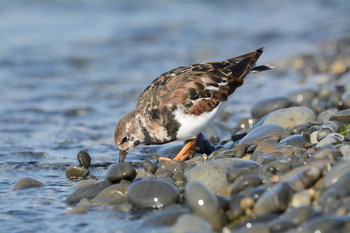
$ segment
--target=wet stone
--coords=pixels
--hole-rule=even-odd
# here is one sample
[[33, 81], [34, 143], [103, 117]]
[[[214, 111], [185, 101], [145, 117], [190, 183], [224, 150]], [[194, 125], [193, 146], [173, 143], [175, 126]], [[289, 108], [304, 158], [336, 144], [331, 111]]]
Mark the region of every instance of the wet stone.
[[270, 138], [275, 140], [278, 141], [282, 137], [285, 132], [285, 129], [275, 124], [267, 124], [258, 127], [254, 129], [241, 139], [240, 144], [251, 145], [256, 145], [260, 144], [263, 140]]
[[90, 166], [91, 162], [91, 157], [88, 152], [84, 151], [80, 151], [77, 155], [77, 159], [81, 167], [86, 168], [86, 169]]
[[[189, 211], [189, 209], [185, 208], [183, 208], [175, 204], [176, 205], [171, 205], [166, 207], [156, 212], [152, 213], [149, 217], [145, 218], [141, 226], [142, 228], [146, 227], [165, 226], [173, 226], [182, 215], [186, 215]], [[170, 207], [169, 210], [167, 207]]]
[[266, 164], [262, 167], [263, 170], [269, 172], [273, 174], [281, 173], [285, 173], [289, 171], [290, 171], [291, 167], [291, 163], [287, 161], [276, 160]]
[[273, 98], [268, 98], [258, 101], [252, 108], [252, 113], [253, 117], [258, 118], [260, 118], [269, 113], [279, 109], [290, 107], [292, 104], [292, 103], [288, 98], [284, 97], [271, 97]]
[[108, 169], [105, 175], [106, 179], [107, 179], [113, 183], [116, 183], [123, 179], [132, 181], [136, 177], [137, 173], [134, 167], [131, 165], [127, 163], [118, 163], [116, 164], [112, 164]]
[[251, 160], [263, 165], [273, 161], [276, 159], [273, 156], [265, 154], [260, 151], [255, 151], [251, 156]]
[[270, 139], [266, 139], [258, 145], [255, 151], [259, 151], [265, 154], [271, 154], [276, 151], [280, 151], [282, 152], [284, 156], [289, 156], [297, 152], [301, 152], [301, 148], [299, 147], [286, 145], [280, 144], [274, 140]]
[[25, 189], [36, 188], [44, 187], [47, 186], [43, 183], [33, 178], [27, 177], [23, 178], [21, 178], [21, 179], [17, 181], [12, 189], [12, 191]]
[[80, 180], [85, 178], [89, 175], [89, 171], [88, 169], [81, 166], [75, 165], [71, 165], [66, 169], [66, 173], [65, 173], [67, 178], [73, 180]]
[[91, 202], [95, 205], [116, 205], [123, 204], [127, 202], [126, 193], [128, 186], [127, 184], [116, 184], [108, 187], [104, 189], [100, 192], [93, 198], [92, 197]]
[[261, 166], [261, 165], [253, 161], [243, 159], [229, 158], [223, 158], [225, 159], [220, 159], [207, 162], [196, 166], [185, 172], [185, 175], [188, 181], [188, 182], [193, 181], [197, 181], [202, 183], [208, 188], [215, 193], [226, 196], [231, 195], [227, 189], [228, 183], [227, 175], [232, 171], [239, 168], [257, 168]]
[[350, 107], [349, 109], [343, 110], [336, 113], [332, 115], [331, 114], [330, 120], [340, 121], [341, 122], [346, 123], [350, 123]]
[[194, 181], [189, 183], [186, 187], [185, 192], [187, 205], [190, 207], [192, 213], [202, 218], [212, 225], [213, 229], [216, 231], [221, 231], [222, 227], [226, 224], [227, 221], [220, 207], [219, 202], [217, 198], [214, 193], [207, 188], [203, 184]]
[[250, 176], [248, 177], [244, 177], [240, 180], [234, 183], [232, 187], [231, 194], [231, 195], [234, 194], [238, 193], [247, 188], [251, 187], [255, 187], [263, 183], [263, 179], [261, 177], [257, 176]]
[[142, 167], [146, 170], [145, 171], [151, 172], [150, 173], [154, 174], [158, 168], [157, 165], [156, 165], [152, 162], [148, 160], [144, 160], [142, 163]]
[[321, 169], [317, 167], [311, 167], [309, 168], [304, 170], [292, 176], [288, 176], [288, 174], [284, 177], [289, 177], [287, 178], [282, 177], [281, 181], [288, 183], [291, 188], [294, 192], [297, 192], [305, 189], [309, 187], [316, 182], [319, 178], [321, 174]]
[[293, 192], [289, 185], [287, 183], [281, 182], [272, 187], [271, 189], [265, 192], [257, 202], [254, 207], [253, 211], [257, 216], [261, 216], [266, 214], [280, 212], [286, 210], [292, 197]]
[[157, 180], [142, 180], [134, 183], [130, 185], [128, 189], [127, 196], [128, 200], [134, 205], [138, 207], [153, 208], [161, 208], [168, 205], [176, 203], [179, 199], [180, 193], [176, 187], [166, 182]]
[[196, 232], [211, 233], [213, 232], [212, 227], [210, 224], [201, 218], [196, 216], [197, 215], [189, 214], [185, 214], [178, 218], [178, 219], [171, 232], [172, 233], [183, 233]]
[[70, 204], [75, 204], [82, 200], [82, 199], [87, 198], [85, 199], [90, 199], [96, 196], [98, 193], [112, 184], [109, 180], [102, 180], [97, 182], [81, 188], [72, 193], [71, 195], [67, 197], [65, 201]]
[[158, 164], [158, 170], [169, 170], [173, 174], [177, 172], [182, 171], [188, 166], [184, 161], [178, 161], [172, 160], [170, 161], [160, 161]]
[[315, 114], [311, 109], [304, 107], [289, 107], [291, 108], [286, 108], [278, 110], [275, 111], [270, 113], [265, 119], [263, 123], [263, 125], [270, 124], [276, 124], [281, 126], [285, 129], [287, 129], [297, 125], [307, 123], [315, 120]]
[[320, 213], [314, 210], [312, 206], [301, 206], [296, 208], [288, 210], [279, 217], [280, 219], [284, 219], [288, 221], [291, 221], [297, 225], [300, 225], [304, 223], [309, 219], [314, 217], [320, 214]]
[[322, 124], [330, 120], [331, 116], [338, 112], [339, 111], [335, 108], [332, 108], [328, 109], [322, 112], [318, 115], [316, 120], [318, 120], [316, 121]]
[[326, 175], [324, 178], [324, 179], [323, 183], [326, 188], [328, 188], [333, 184], [337, 182], [340, 178], [349, 172], [350, 165], [350, 161], [342, 161], [341, 163], [337, 163]]

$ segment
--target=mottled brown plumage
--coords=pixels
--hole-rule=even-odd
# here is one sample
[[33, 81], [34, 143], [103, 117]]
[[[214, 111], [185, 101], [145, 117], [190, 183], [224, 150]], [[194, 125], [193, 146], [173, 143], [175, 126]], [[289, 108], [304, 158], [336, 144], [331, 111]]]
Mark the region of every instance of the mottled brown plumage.
[[[206, 62], [177, 68], [163, 74], [152, 82], [139, 97], [135, 110], [124, 117], [117, 126], [115, 132], [115, 141], [121, 152], [120, 157], [120, 162], [124, 161], [127, 151], [138, 144], [160, 144], [165, 143], [179, 139], [191, 139], [202, 130], [204, 126], [214, 118], [219, 108], [220, 103], [227, 101], [229, 96], [240, 86], [243, 84], [244, 78], [249, 72], [257, 72], [270, 69], [270, 66], [263, 66], [253, 67], [263, 51], [262, 48], [247, 54], [220, 62]], [[188, 123], [184, 120], [187, 116], [196, 117], [192, 119], [201, 119], [202, 123], [192, 129], [189, 126], [190, 136], [182, 136], [187, 135], [186, 130], [180, 127]], [[216, 112], [213, 114], [207, 114], [212, 112]]]

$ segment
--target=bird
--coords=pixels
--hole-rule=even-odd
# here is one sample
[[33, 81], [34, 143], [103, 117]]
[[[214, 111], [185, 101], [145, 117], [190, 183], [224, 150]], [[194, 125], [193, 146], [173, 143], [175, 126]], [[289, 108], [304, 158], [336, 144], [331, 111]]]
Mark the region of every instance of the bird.
[[242, 85], [246, 76], [251, 73], [255, 73], [273, 68], [271, 65], [265, 65], [255, 66], [256, 62], [263, 52], [263, 47], [243, 55], [222, 61], [216, 62], [206, 62], [175, 68], [161, 75], [157, 78], [140, 94], [135, 109], [120, 119], [114, 130], [114, 140], [116, 145], [119, 150], [119, 163], [124, 162], [129, 151], [140, 144], [145, 145], [152, 145], [163, 144], [177, 140], [186, 141], [183, 147], [180, 151], [173, 159], [166, 157], [159, 157], [158, 160], [185, 160], [193, 155], [196, 149], [196, 144], [200, 132], [214, 120], [224, 109], [229, 102], [229, 99], [236, 89]]

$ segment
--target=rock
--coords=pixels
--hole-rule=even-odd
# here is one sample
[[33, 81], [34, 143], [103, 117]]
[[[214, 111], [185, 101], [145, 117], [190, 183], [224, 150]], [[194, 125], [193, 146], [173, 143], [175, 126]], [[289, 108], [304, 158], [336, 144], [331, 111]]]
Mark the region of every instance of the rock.
[[335, 183], [345, 174], [349, 172], [350, 162], [350, 161], [344, 161], [340, 163], [338, 163], [325, 175], [323, 183], [325, 188], [328, 188]]
[[78, 180], [84, 179], [85, 178], [89, 175], [89, 171], [88, 169], [81, 166], [75, 165], [71, 165], [66, 169], [66, 173], [65, 173], [67, 178], [73, 180], [77, 179]]
[[345, 123], [350, 123], [350, 108], [348, 109], [346, 109], [333, 114], [332, 116], [331, 114], [330, 120], [332, 120], [339, 121]]
[[276, 159], [273, 156], [265, 154], [259, 151], [254, 151], [254, 152], [251, 156], [251, 160], [263, 165], [273, 161]]
[[300, 134], [295, 134], [283, 139], [279, 142], [281, 144], [295, 146], [304, 146], [307, 142], [307, 140], [304, 135]]
[[217, 198], [214, 193], [207, 188], [202, 184], [198, 182], [192, 181], [187, 185], [185, 190], [186, 202], [190, 209], [193, 214], [198, 216], [209, 222], [215, 231], [219, 232], [223, 227], [227, 221], [223, 212], [220, 208], [219, 202]]
[[317, 93], [314, 89], [307, 87], [306, 88], [302, 88], [291, 92], [288, 94], [289, 99], [295, 104], [302, 105], [304, 105], [309, 102], [315, 97]]
[[255, 151], [259, 151], [265, 154], [272, 154], [273, 152], [280, 151], [282, 152], [284, 156], [289, 156], [295, 153], [296, 152], [300, 152], [302, 149], [300, 147], [285, 145], [280, 144], [275, 141], [276, 140], [271, 139], [267, 139], [262, 142], [256, 147]]
[[286, 130], [280, 126], [275, 124], [267, 124], [258, 127], [254, 129], [241, 139], [240, 144], [251, 145], [257, 145], [263, 141], [264, 140], [270, 138], [275, 139], [277, 142], [282, 137]]
[[280, 212], [286, 210], [292, 197], [293, 192], [289, 185], [287, 183], [281, 182], [272, 187], [272, 188], [264, 193], [254, 206], [253, 211], [257, 216], [261, 216], [266, 214]]
[[341, 99], [344, 105], [345, 106], [343, 107], [350, 108], [350, 90], [348, 90], [348, 91], [344, 93], [341, 97]]
[[330, 108], [322, 112], [318, 115], [316, 120], [318, 120], [316, 121], [322, 124], [330, 120], [331, 116], [335, 114], [338, 110], [335, 108]]
[[344, 141], [344, 136], [342, 134], [338, 133], [330, 133], [324, 138], [316, 144], [316, 148], [320, 148], [327, 145], [332, 144], [336, 144], [340, 143]]
[[275, 111], [270, 113], [265, 119], [263, 123], [263, 125], [270, 124], [276, 124], [286, 129], [290, 128], [297, 125], [307, 123], [315, 120], [315, 114], [311, 109], [304, 107], [289, 107], [291, 108], [286, 108], [278, 110]]
[[240, 192], [245, 189], [250, 187], [254, 187], [258, 186], [263, 183], [263, 179], [261, 177], [254, 175], [255, 176], [243, 177], [238, 181], [233, 184], [232, 187], [231, 194], [235, 194]]
[[[179, 207], [179, 206], [175, 204], [176, 205], [171, 205], [151, 214], [149, 217], [145, 218], [141, 226], [142, 228], [147, 227], [151, 227], [153, 228], [159, 226], [173, 226], [182, 215], [185, 215], [189, 213], [189, 209], [187, 208]], [[170, 207], [170, 209], [167, 208]]]
[[136, 176], [137, 173], [136, 172], [135, 168], [131, 165], [127, 163], [119, 163], [115, 164], [112, 164], [108, 169], [105, 176], [107, 180], [111, 181], [112, 183], [116, 183], [123, 179], [132, 181]]
[[288, 98], [284, 97], [271, 97], [273, 98], [269, 98], [263, 99], [257, 102], [252, 108], [252, 116], [256, 118], [260, 118], [269, 113], [276, 110], [289, 107], [293, 104], [292, 103]]
[[310, 187], [313, 184], [318, 180], [321, 174], [321, 169], [317, 167], [310, 167], [310, 168], [303, 170], [302, 171], [291, 176], [285, 176], [280, 179], [280, 181], [288, 183], [291, 188], [294, 192], [298, 192]]
[[192, 214], [185, 214], [178, 218], [178, 219], [171, 232], [172, 233], [185, 233], [194, 232], [213, 233], [212, 226], [207, 222], [201, 218], [198, 217]]
[[85, 198], [88, 199], [90, 199], [96, 196], [98, 193], [112, 184], [109, 180], [102, 180], [97, 182], [81, 188], [72, 193], [71, 195], [67, 197], [65, 201], [70, 204], [75, 204], [79, 202], [81, 200]]
[[225, 159], [220, 159], [207, 162], [196, 166], [186, 171], [185, 175], [188, 181], [188, 182], [193, 181], [197, 181], [203, 184], [213, 192], [222, 195], [227, 196], [231, 195], [230, 194], [229, 190], [225, 190], [228, 188], [228, 180], [227, 178], [229, 173], [234, 170], [240, 168], [257, 168], [261, 166], [261, 165], [255, 162], [249, 160], [233, 158], [223, 158]]
[[294, 194], [291, 201], [291, 205], [294, 209], [295, 208], [303, 206], [309, 206], [311, 203], [312, 199], [312, 195], [308, 191], [304, 190], [300, 192]]
[[284, 219], [290, 221], [291, 221], [297, 225], [300, 225], [308, 221], [308, 219], [312, 218], [320, 214], [320, 213], [316, 211], [310, 206], [301, 206], [296, 208], [288, 210], [279, 217], [280, 219]]
[[158, 168], [157, 165], [156, 165], [152, 162], [148, 160], [144, 160], [142, 163], [142, 166], [145, 170], [146, 171], [151, 173], [154, 174]]
[[138, 207], [153, 208], [161, 208], [168, 205], [176, 203], [179, 199], [180, 193], [176, 187], [164, 181], [152, 180], [144, 180], [138, 181], [130, 185], [128, 189], [127, 196], [128, 200], [134, 205]]
[[21, 179], [17, 181], [12, 189], [12, 191], [25, 189], [36, 188], [43, 187], [47, 186], [43, 183], [33, 178], [27, 177], [23, 178], [21, 178]]
[[119, 184], [112, 185], [104, 189], [100, 192], [94, 197], [90, 200], [94, 205], [116, 205], [123, 204], [127, 202], [126, 193], [128, 186], [127, 184], [123, 184], [119, 183]]
[[84, 151], [80, 151], [77, 155], [77, 159], [81, 167], [86, 168], [86, 169], [90, 166], [91, 162], [91, 157], [88, 152]]
[[319, 141], [324, 138], [329, 134], [334, 132], [338, 132], [339, 128], [339, 125], [337, 121], [327, 121], [321, 126], [318, 132], [317, 139]]

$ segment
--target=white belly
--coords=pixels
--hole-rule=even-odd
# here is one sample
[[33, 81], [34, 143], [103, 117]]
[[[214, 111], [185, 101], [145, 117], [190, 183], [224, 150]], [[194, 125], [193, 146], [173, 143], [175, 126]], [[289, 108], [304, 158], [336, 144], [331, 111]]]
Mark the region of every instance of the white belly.
[[198, 116], [185, 114], [184, 113], [180, 108], [176, 109], [173, 114], [174, 114], [175, 118], [181, 125], [177, 133], [177, 139], [180, 140], [185, 140], [194, 138], [206, 127], [224, 110], [228, 102], [221, 102], [217, 107], [210, 112], [205, 112]]

